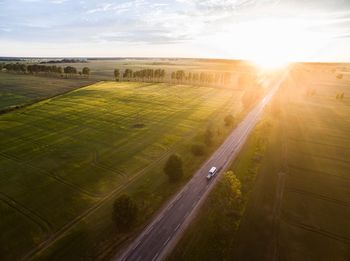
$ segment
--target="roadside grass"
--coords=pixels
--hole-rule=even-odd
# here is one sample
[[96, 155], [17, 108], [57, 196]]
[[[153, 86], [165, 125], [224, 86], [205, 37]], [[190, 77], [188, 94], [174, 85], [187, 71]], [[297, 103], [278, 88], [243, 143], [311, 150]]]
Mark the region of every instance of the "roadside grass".
[[[185, 182], [226, 136], [231, 129], [224, 127], [223, 118], [230, 112], [238, 118], [242, 115], [240, 99], [242, 93], [238, 90], [164, 84], [100, 82], [29, 106], [0, 116], [0, 162], [1, 168], [0, 191], [9, 200], [27, 208], [26, 215], [12, 214], [28, 220], [26, 226], [12, 227], [12, 220], [1, 219], [0, 223], [3, 233], [0, 237], [0, 250], [3, 260], [11, 260], [23, 257], [40, 244], [48, 240], [49, 247], [34, 253], [36, 259], [62, 260], [103, 259], [114, 253], [135, 231], [140, 230], [162, 204]], [[121, 193], [130, 193], [140, 206], [142, 214], [135, 230], [127, 234], [119, 234], [115, 232], [111, 216], [113, 199]], [[165, 161], [172, 152], [180, 153], [184, 161], [185, 178], [177, 184], [169, 184], [162, 170]], [[220, 129], [219, 135], [215, 134], [214, 143], [202, 157], [193, 157], [189, 146], [195, 141], [203, 141], [202, 135], [208, 125], [216, 130]], [[8, 233], [24, 235], [8, 245]], [[43, 233], [39, 227], [46, 228]], [[38, 224], [29, 221], [34, 219]]]
[[0, 111], [2, 111], [17, 106], [22, 106], [28, 104], [50, 97], [84, 86], [85, 86], [97, 81], [92, 79], [64, 79], [48, 77], [16, 74], [10, 73], [0, 72]]

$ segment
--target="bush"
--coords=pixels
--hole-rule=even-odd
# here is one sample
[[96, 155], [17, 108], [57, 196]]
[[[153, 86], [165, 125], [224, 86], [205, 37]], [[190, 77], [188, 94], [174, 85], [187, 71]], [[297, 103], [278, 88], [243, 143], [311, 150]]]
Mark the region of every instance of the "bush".
[[113, 220], [118, 230], [123, 231], [129, 230], [135, 223], [137, 219], [138, 213], [138, 208], [136, 204], [132, 198], [130, 196], [123, 194], [115, 200], [113, 207]]
[[183, 175], [182, 159], [178, 156], [178, 155], [174, 154], [170, 156], [166, 163], [164, 167], [164, 171], [167, 176], [168, 176], [170, 181], [173, 182], [180, 180]]
[[226, 126], [231, 126], [233, 125], [235, 120], [233, 115], [229, 114], [226, 116], [225, 115], [224, 121]]
[[193, 155], [197, 156], [201, 156], [205, 154], [206, 147], [204, 145], [200, 144], [193, 144], [191, 147], [191, 151]]

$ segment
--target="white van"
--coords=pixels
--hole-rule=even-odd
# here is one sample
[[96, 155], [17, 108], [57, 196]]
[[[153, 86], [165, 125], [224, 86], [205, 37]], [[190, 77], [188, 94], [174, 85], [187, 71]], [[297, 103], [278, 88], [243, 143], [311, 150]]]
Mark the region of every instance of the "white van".
[[208, 180], [212, 178], [216, 173], [217, 172], [217, 168], [213, 166], [209, 171], [208, 175], [206, 177]]

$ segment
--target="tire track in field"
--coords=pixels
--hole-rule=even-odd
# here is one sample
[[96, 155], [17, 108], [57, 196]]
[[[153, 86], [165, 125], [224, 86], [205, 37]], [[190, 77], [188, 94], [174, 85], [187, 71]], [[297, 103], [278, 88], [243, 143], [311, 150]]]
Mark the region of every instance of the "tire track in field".
[[38, 168], [27, 162], [23, 162], [19, 159], [14, 156], [10, 156], [4, 153], [0, 152], [0, 156], [9, 160], [14, 161], [18, 164], [20, 165], [24, 165], [36, 171], [36, 173], [39, 173], [44, 176], [53, 178], [54, 179], [60, 183], [70, 187], [77, 191], [78, 191], [93, 198], [97, 198], [101, 197], [101, 195], [94, 193], [93, 193], [82, 188], [75, 184], [70, 183], [68, 182], [64, 179], [51, 172], [46, 171]]
[[310, 143], [319, 145], [324, 146], [332, 147], [341, 149], [350, 150], [350, 148], [348, 146], [344, 146], [333, 144], [325, 143], [312, 140], [308, 139], [303, 139], [297, 138], [290, 136], [289, 135], [288, 140], [290, 140], [295, 142], [306, 143]]
[[278, 172], [278, 178], [276, 192], [276, 197], [272, 213], [273, 218], [272, 219], [272, 240], [271, 245], [270, 256], [269, 260], [278, 260], [279, 241], [280, 221], [280, 216], [282, 205], [285, 183], [286, 174], [282, 172]]
[[52, 224], [44, 218], [39, 215], [39, 214], [27, 207], [2, 192], [0, 192], [0, 200], [6, 204], [13, 209], [20, 213], [27, 218], [40, 227], [40, 228], [47, 236], [52, 232], [53, 228]]
[[[165, 121], [173, 121], [178, 118], [181, 120], [184, 117], [181, 117], [184, 113], [190, 109], [199, 105], [208, 98], [212, 96], [212, 92], [207, 92], [209, 93], [204, 94], [199, 98], [188, 104], [187, 103], [187, 108], [181, 110], [177, 110], [161, 120], [158, 121], [158, 123], [154, 124], [151, 129], [148, 130], [149, 133], [156, 133], [147, 137], [148, 146], [145, 146], [145, 140], [144, 133], [139, 135], [137, 138], [133, 139], [134, 147], [133, 145], [133, 150], [137, 151], [141, 151], [145, 147], [149, 146], [155, 143], [155, 142], [159, 137], [158, 132], [166, 133], [166, 130], [170, 127], [162, 123]], [[125, 141], [119, 145], [118, 148], [120, 150], [124, 149], [125, 150], [130, 149], [130, 146], [128, 149], [129, 141]], [[108, 167], [116, 171], [120, 171], [124, 173], [124, 171], [119, 169], [117, 170], [110, 166]], [[144, 168], [142, 167], [135, 172], [140, 171]], [[168, 152], [171, 148], [166, 148]], [[107, 167], [106, 163], [102, 165]], [[193, 130], [190, 130], [189, 133], [193, 132]], [[102, 163], [97, 163], [100, 164]]]
[[286, 187], [286, 189], [287, 191], [299, 194], [304, 195], [315, 198], [331, 202], [341, 206], [350, 207], [350, 203], [345, 201], [339, 200], [334, 198], [319, 194], [303, 190], [295, 188], [290, 187]]
[[[114, 189], [106, 195], [99, 201], [94, 205], [82, 213], [62, 227], [53, 234], [46, 240], [42, 242], [22, 257], [22, 260], [31, 260], [39, 253], [45, 250], [58, 240], [78, 223], [82, 220], [88, 217], [94, 213], [100, 208], [102, 207], [104, 203], [111, 199], [115, 196], [121, 191], [126, 188], [145, 173], [149, 170], [153, 168], [162, 161], [173, 152], [181, 145], [189, 140], [197, 134], [196, 130], [193, 129], [188, 132], [188, 136], [174, 146], [168, 152], [164, 154], [147, 166], [130, 177], [127, 178], [124, 184], [122, 184]], [[209, 114], [208, 119], [212, 117], [216, 116], [221, 112], [223, 108], [230, 104], [230, 100], [225, 103], [210, 115]], [[213, 94], [209, 93], [206, 96], [206, 98]]]
[[[321, 171], [309, 168], [297, 166], [292, 164], [289, 164], [289, 167], [296, 170], [305, 171], [311, 173], [315, 175], [320, 175], [324, 176], [333, 177], [344, 180], [345, 181], [350, 182], [350, 177], [348, 178], [344, 176], [330, 173], [328, 172]], [[293, 170], [292, 173], [293, 177], [294, 175], [297, 176], [297, 174], [293, 173]]]
[[296, 227], [312, 232], [316, 233], [335, 240], [346, 244], [350, 244], [350, 238], [343, 236], [324, 230], [320, 228], [315, 227], [305, 224], [301, 222], [294, 221], [284, 215], [283, 214], [281, 219], [286, 223], [295, 227]]
[[[233, 96], [226, 101], [223, 105], [218, 108], [208, 117], [210, 123], [211, 122], [216, 121], [216, 117], [226, 108], [229, 108], [229, 110], [231, 105], [232, 107], [232, 100], [231, 100]], [[192, 129], [193, 130], [188, 131], [187, 137], [186, 139], [181, 141], [182, 142], [177, 142], [177, 146], [173, 149], [169, 149], [169, 152], [162, 156], [162, 159], [156, 161], [156, 162], [153, 163], [156, 164], [171, 154], [176, 148], [177, 147], [186, 142], [195, 136], [197, 133], [196, 131]], [[112, 242], [114, 241], [108, 243], [110, 244], [106, 246], [105, 245], [104, 252], [105, 253], [109, 251], [114, 251], [116, 250], [112, 250], [115, 248], [116, 242]], [[154, 167], [152, 166], [147, 166], [145, 170], [151, 169]], [[118, 242], [117, 241], [117, 245], [119, 245], [122, 243]]]

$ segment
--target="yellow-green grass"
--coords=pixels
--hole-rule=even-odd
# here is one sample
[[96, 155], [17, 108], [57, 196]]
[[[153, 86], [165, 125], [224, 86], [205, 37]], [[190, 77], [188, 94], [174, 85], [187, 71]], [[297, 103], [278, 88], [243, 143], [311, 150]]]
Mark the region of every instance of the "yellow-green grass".
[[[40, 252], [34, 252], [37, 258], [59, 259], [81, 259], [87, 255], [100, 256], [105, 248], [115, 249], [114, 243], [122, 243], [128, 235], [115, 234], [111, 217], [111, 206], [114, 197], [123, 192], [131, 193], [141, 207], [142, 213], [138, 223], [140, 227], [177, 188], [181, 183], [170, 186], [162, 170], [165, 160], [170, 153], [177, 152], [184, 158], [185, 177], [184, 182], [203, 161], [205, 157], [197, 158], [191, 155], [189, 147], [192, 142], [201, 139], [201, 134], [210, 123], [214, 128], [223, 128], [223, 118], [228, 113], [239, 114], [241, 110], [240, 90], [161, 84], [100, 82], [35, 104], [0, 116], [0, 185], [1, 213], [8, 213], [4, 219], [0, 219], [0, 226], [3, 232], [0, 238], [0, 248], [3, 260], [11, 260], [23, 257], [45, 240], [51, 240]], [[14, 242], [8, 243], [8, 235], [22, 235]], [[216, 140], [224, 139], [223, 135]], [[16, 221], [22, 224], [16, 226]]]
[[[255, 192], [256, 196], [251, 199], [250, 204], [242, 224], [235, 253], [232, 258], [241, 258], [245, 257], [251, 260], [270, 260], [274, 257], [281, 260], [348, 260], [350, 256], [350, 143], [349, 135], [350, 131], [350, 100], [346, 97], [350, 94], [349, 79], [339, 81], [327, 75], [309, 75], [308, 84], [313, 86], [317, 93], [313, 96], [306, 96], [304, 90], [305, 82], [298, 78], [286, 89], [287, 95], [282, 100], [281, 115], [275, 119], [274, 131], [277, 135], [269, 139], [277, 141], [270, 143], [268, 157], [264, 164], [260, 182]], [[273, 224], [273, 209], [277, 200], [276, 193], [277, 175], [281, 170], [286, 174], [279, 219], [279, 223]], [[345, 92], [345, 99], [340, 101], [335, 99], [337, 92]], [[278, 251], [272, 251], [274, 243]], [[282, 152], [285, 145], [285, 154]]]
[[35, 102], [35, 101], [50, 97], [90, 84], [97, 80], [89, 79], [65, 79], [50, 77], [28, 75], [0, 72], [0, 111], [9, 108], [16, 106], [20, 106]]

